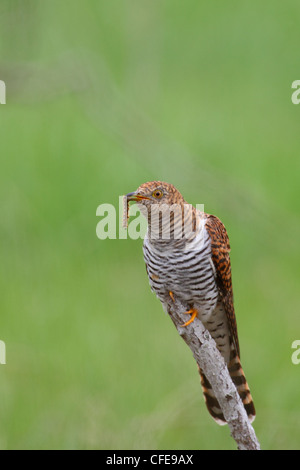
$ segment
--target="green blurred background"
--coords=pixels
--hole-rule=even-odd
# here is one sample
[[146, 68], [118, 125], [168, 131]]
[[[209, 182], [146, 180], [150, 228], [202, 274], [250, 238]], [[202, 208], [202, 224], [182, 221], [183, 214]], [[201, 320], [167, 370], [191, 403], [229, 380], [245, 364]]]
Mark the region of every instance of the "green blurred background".
[[96, 207], [103, 202], [117, 205], [119, 196], [136, 189], [142, 182], [157, 179], [174, 183], [190, 203], [205, 203], [205, 210], [222, 218], [231, 239], [234, 292], [243, 366], [258, 410], [254, 428], [264, 449], [300, 448], [300, 367], [291, 362], [293, 340], [300, 339], [299, 310], [299, 170], [299, 137], [300, 107], [291, 103], [291, 83], [299, 78], [299, 1], [293, 0], [208, 2], [173, 0], [0, 0], [0, 79], [7, 83], [7, 104], [0, 107], [0, 339], [6, 342], [7, 364], [0, 366], [0, 448], [157, 449], [235, 449], [228, 427], [218, 427], [206, 412], [194, 359], [148, 286], [143, 259], [141, 240], [99, 240], [96, 236]]

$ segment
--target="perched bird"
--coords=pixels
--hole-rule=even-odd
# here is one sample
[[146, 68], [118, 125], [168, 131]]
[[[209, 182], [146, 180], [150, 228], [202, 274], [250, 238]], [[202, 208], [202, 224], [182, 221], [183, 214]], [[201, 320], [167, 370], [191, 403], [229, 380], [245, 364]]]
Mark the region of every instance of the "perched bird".
[[[186, 202], [179, 191], [171, 184], [158, 181], [143, 183], [135, 192], [127, 194], [127, 202], [136, 201], [148, 222], [148, 230], [144, 240], [143, 249], [147, 272], [151, 288], [160, 300], [166, 311], [170, 299], [178, 298], [187, 308], [186, 314], [191, 314], [189, 319], [183, 326], [188, 326], [197, 316], [209, 331], [226, 362], [230, 374], [244, 405], [250, 421], [255, 419], [255, 409], [248, 385], [240, 361], [240, 353], [233, 299], [230, 257], [229, 258], [230, 246], [227, 232], [223, 224], [217, 217], [198, 210]], [[209, 412], [218, 424], [227, 424], [222, 411], [209, 382], [201, 369], [199, 369], [204, 397]]]

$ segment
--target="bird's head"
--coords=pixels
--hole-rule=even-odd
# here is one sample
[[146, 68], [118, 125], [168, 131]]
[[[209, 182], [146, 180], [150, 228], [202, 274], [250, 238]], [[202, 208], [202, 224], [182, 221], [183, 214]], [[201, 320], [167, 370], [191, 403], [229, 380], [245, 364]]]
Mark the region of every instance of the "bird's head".
[[181, 194], [172, 184], [158, 181], [144, 183], [134, 192], [127, 194], [127, 205], [132, 201], [137, 202], [141, 213], [145, 216], [148, 222], [148, 230], [152, 239], [156, 237], [160, 240], [169, 240], [189, 238], [194, 237], [195, 225], [195, 215], [193, 206], [187, 204]]
[[141, 204], [147, 208], [154, 205], [161, 205], [184, 204], [184, 199], [180, 193], [172, 184], [164, 182], [156, 181], [144, 183], [136, 190], [137, 191], [127, 194], [127, 202], [135, 201]]

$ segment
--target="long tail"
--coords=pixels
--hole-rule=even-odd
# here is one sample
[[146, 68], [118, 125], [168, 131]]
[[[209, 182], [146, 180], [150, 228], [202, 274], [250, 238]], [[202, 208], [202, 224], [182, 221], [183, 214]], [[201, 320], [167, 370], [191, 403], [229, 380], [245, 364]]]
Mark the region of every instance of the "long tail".
[[[233, 382], [235, 385], [243, 403], [250, 422], [252, 422], [255, 418], [255, 409], [252, 397], [238, 356], [233, 346], [232, 345], [231, 350], [230, 360], [228, 364], [228, 369]], [[205, 401], [209, 412], [213, 418], [219, 425], [223, 425], [227, 424], [218, 401], [209, 382], [201, 369], [199, 367], [199, 371], [201, 379], [201, 383]]]

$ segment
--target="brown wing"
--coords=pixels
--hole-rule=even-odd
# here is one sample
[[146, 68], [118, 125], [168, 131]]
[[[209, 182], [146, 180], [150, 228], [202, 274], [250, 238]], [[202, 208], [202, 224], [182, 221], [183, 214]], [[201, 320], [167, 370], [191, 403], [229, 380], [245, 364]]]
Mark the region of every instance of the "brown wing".
[[211, 237], [212, 258], [216, 271], [216, 278], [221, 300], [224, 306], [230, 330], [238, 356], [240, 357], [239, 343], [238, 339], [237, 326], [233, 301], [232, 278], [231, 276], [230, 249], [229, 239], [224, 224], [215, 216], [206, 214], [207, 218], [206, 223], [206, 228]]

